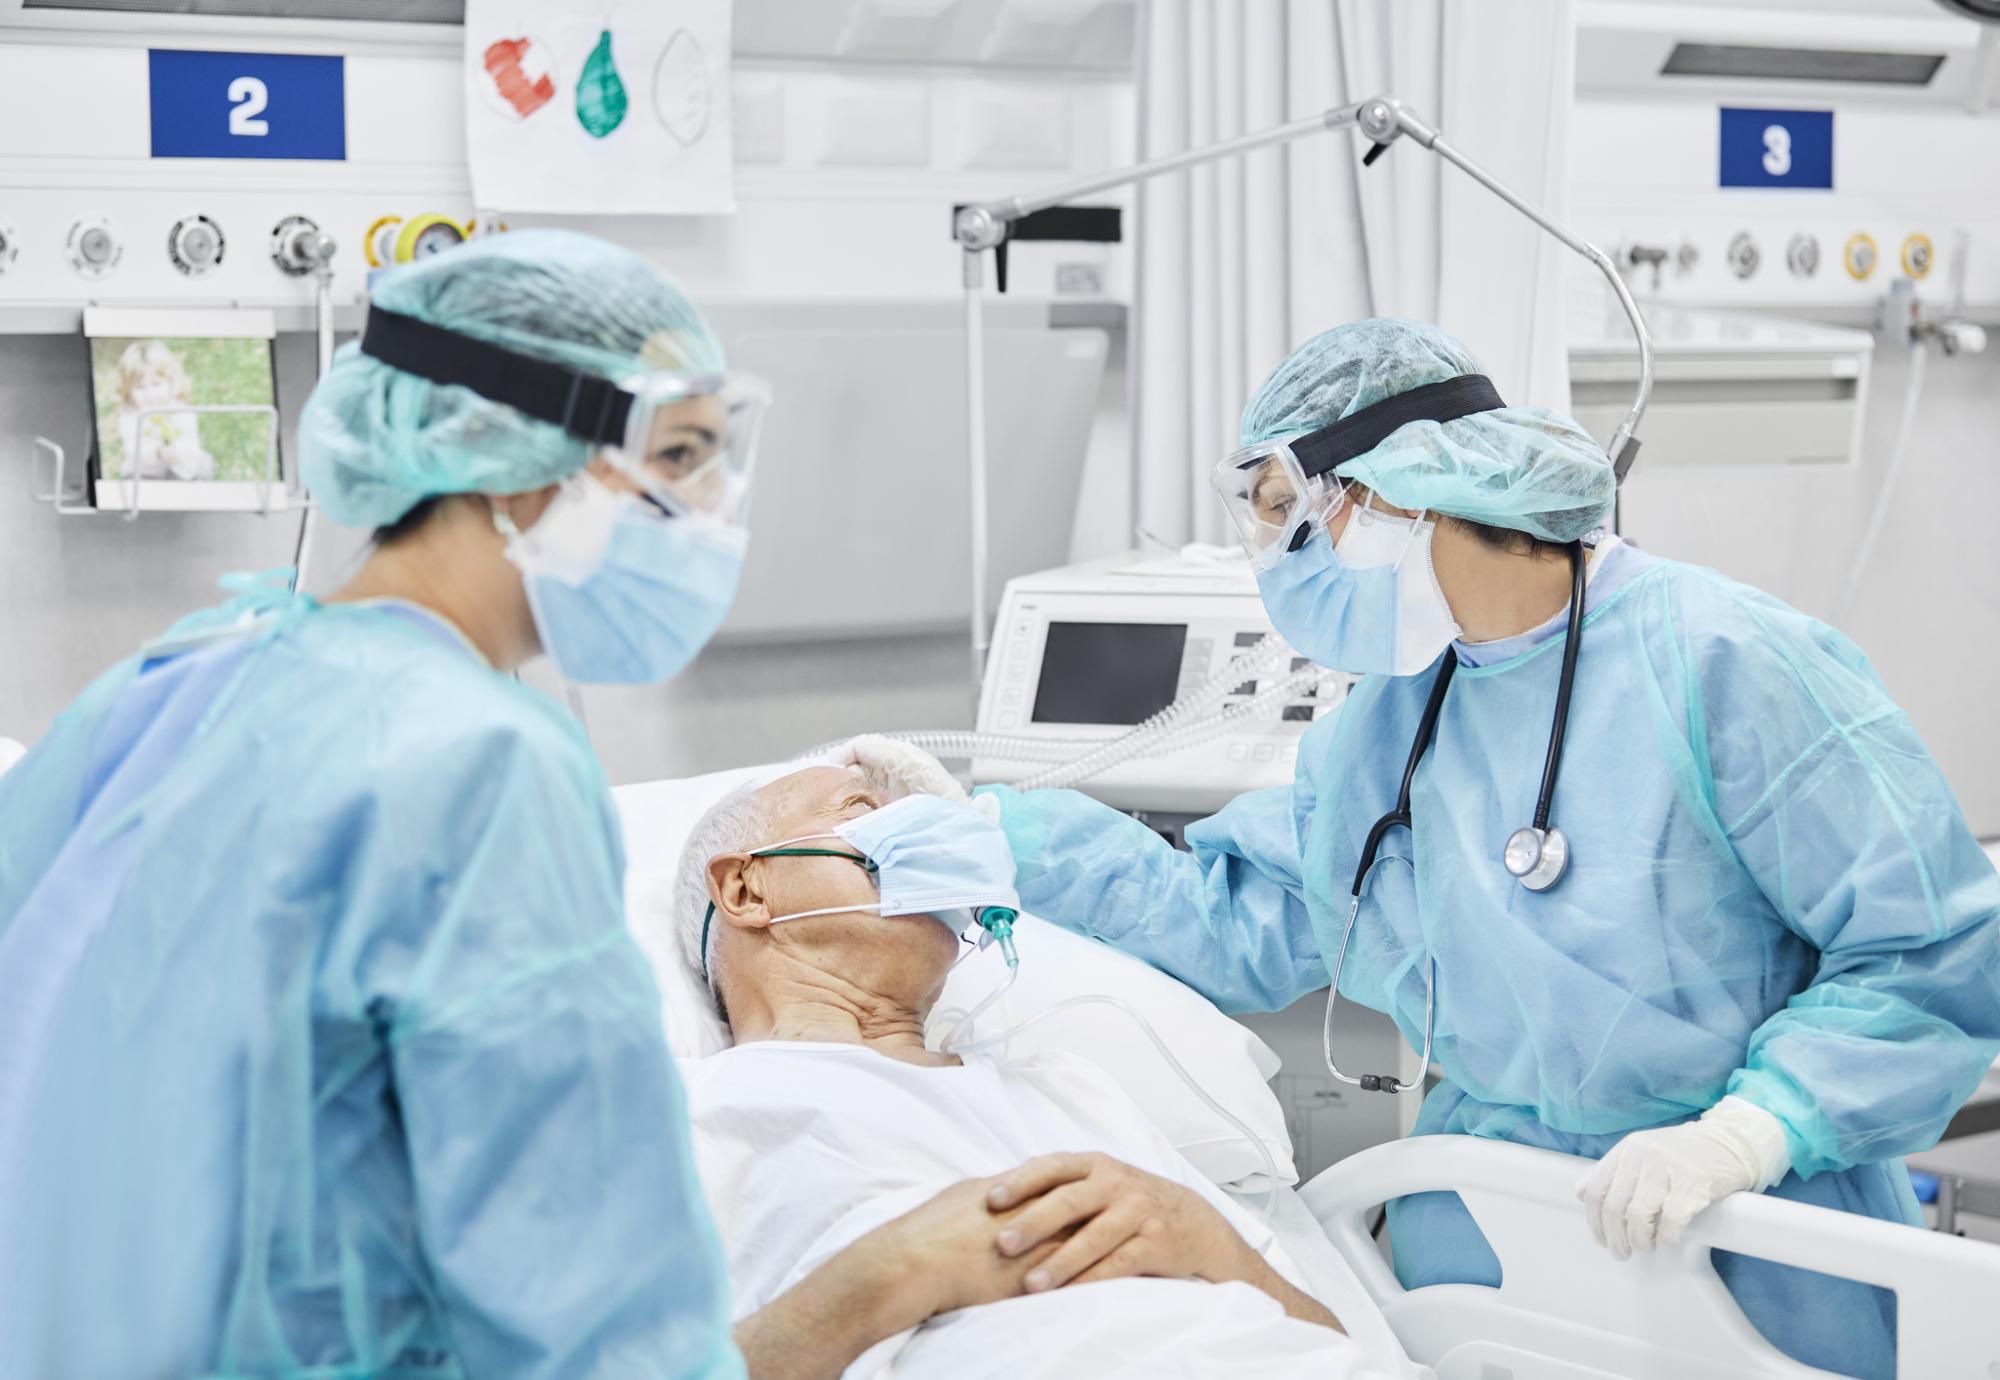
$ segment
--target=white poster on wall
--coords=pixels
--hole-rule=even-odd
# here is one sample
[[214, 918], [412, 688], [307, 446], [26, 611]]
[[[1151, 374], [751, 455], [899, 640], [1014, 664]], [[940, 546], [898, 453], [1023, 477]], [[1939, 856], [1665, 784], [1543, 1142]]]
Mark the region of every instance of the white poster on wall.
[[734, 211], [730, 92], [730, 0], [467, 0], [464, 69], [468, 155], [475, 202], [482, 210], [575, 213], [702, 214]]

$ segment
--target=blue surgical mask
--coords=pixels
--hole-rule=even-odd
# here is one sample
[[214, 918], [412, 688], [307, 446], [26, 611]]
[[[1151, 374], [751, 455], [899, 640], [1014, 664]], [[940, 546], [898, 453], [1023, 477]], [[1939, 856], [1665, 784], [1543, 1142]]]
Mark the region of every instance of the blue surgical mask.
[[522, 572], [530, 607], [543, 650], [568, 680], [596, 684], [653, 684], [667, 680], [686, 667], [720, 627], [734, 598], [748, 540], [744, 530], [699, 514], [666, 515], [637, 497], [615, 493], [587, 473], [568, 478], [532, 530], [520, 533], [496, 508], [496, 524], [508, 539], [506, 555]]
[[[1020, 907], [1012, 851], [1001, 828], [971, 805], [935, 796], [911, 795], [821, 833], [783, 840], [749, 851], [751, 857], [844, 857], [874, 875], [882, 898], [875, 903], [826, 907], [772, 918], [771, 923], [857, 911], [874, 911], [884, 916], [919, 915], [932, 917], [963, 938], [977, 924], [1011, 948], [1011, 927]], [[709, 904], [700, 941], [704, 977], [715, 907]], [[843, 848], [814, 847], [819, 841], [831, 841]]]
[[1430, 553], [1435, 523], [1356, 508], [1336, 545], [1322, 527], [1302, 546], [1256, 576], [1263, 602], [1277, 632], [1298, 652], [1327, 668], [1358, 674], [1410, 675], [1429, 667], [1460, 631], [1435, 577]]
[[873, 864], [881, 895], [881, 915], [930, 914], [962, 936], [976, 923], [990, 924], [989, 911], [1005, 911], [1009, 922], [1020, 907], [1013, 854], [1004, 832], [986, 815], [969, 804], [931, 795], [910, 795], [834, 828], [834, 834], [860, 851]]

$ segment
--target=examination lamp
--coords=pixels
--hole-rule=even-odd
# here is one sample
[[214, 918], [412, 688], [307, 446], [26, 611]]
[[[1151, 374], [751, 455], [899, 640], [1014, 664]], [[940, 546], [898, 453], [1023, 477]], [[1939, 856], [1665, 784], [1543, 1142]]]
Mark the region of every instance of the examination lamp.
[[1370, 166], [1403, 134], [1451, 163], [1598, 269], [1613, 289], [1634, 330], [1639, 354], [1639, 378], [1634, 402], [1605, 446], [1621, 484], [1641, 447], [1636, 434], [1652, 385], [1652, 349], [1649, 333], [1635, 301], [1609, 256], [1540, 208], [1511, 191], [1394, 98], [1378, 97], [1267, 129], [1082, 179], [1041, 193], [972, 204], [957, 211], [953, 235], [963, 248], [971, 517], [973, 675], [975, 700], [980, 691], [989, 643], [986, 608], [989, 578], [986, 413], [983, 349], [984, 252], [1003, 251], [1017, 223], [1027, 217], [1096, 194], [1169, 173], [1279, 145], [1325, 131], [1356, 127], [1374, 142], [1362, 161]]

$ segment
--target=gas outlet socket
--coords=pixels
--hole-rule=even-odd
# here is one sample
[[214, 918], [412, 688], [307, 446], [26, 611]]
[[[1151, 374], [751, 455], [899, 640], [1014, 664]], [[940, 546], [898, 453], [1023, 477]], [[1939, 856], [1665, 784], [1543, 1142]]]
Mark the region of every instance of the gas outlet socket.
[[1851, 278], [1857, 281], [1865, 280], [1873, 274], [1879, 259], [1878, 247], [1873, 237], [1865, 232], [1856, 232], [1848, 238], [1843, 247], [1842, 258], [1844, 268]]
[[293, 277], [302, 277], [314, 272], [331, 261], [336, 249], [334, 242], [311, 217], [296, 214], [285, 217], [274, 227], [270, 247], [271, 260], [280, 272]]
[[197, 213], [182, 218], [175, 223], [168, 235], [168, 253], [173, 266], [184, 276], [195, 278], [206, 276], [222, 263], [226, 246], [226, 238], [220, 226], [210, 217]]
[[19, 241], [18, 233], [12, 223], [0, 219], [0, 274], [4, 274], [11, 266], [18, 255]]
[[1929, 274], [1935, 262], [1934, 246], [1929, 236], [1920, 232], [1909, 234], [1902, 244], [1900, 252], [1901, 265], [1905, 274], [1912, 279], [1921, 280]]
[[1816, 237], [1808, 233], [1800, 232], [1792, 237], [1787, 246], [1786, 255], [1786, 266], [1795, 277], [1808, 278], [1815, 276], [1820, 263], [1820, 246]]
[[101, 216], [86, 216], [72, 224], [66, 237], [66, 255], [73, 269], [82, 277], [95, 280], [107, 277], [116, 269], [122, 257], [123, 249], [106, 218]]
[[1748, 279], [1756, 273], [1761, 262], [1761, 252], [1755, 238], [1747, 231], [1737, 233], [1730, 241], [1726, 251], [1726, 260], [1732, 273], [1740, 279]]

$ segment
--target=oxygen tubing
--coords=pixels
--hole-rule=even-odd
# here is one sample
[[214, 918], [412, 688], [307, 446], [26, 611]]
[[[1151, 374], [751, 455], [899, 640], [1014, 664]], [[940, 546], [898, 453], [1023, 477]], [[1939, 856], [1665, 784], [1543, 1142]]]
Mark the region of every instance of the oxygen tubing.
[[1160, 1037], [1149, 1021], [1137, 1010], [1120, 999], [1104, 994], [1083, 994], [1059, 1001], [997, 1034], [958, 1044], [958, 1035], [1012, 986], [1018, 971], [1012, 967], [1001, 985], [959, 1020], [939, 1047], [943, 1052], [956, 1055], [986, 1051], [1000, 1045], [1055, 1013], [1085, 1005], [1104, 1005], [1123, 1013], [1139, 1027], [1165, 1062], [1207, 1108], [1255, 1146], [1269, 1183], [1259, 1218], [1267, 1226], [1274, 1211], [1282, 1185], [1275, 1158], [1263, 1138], [1203, 1089]]

